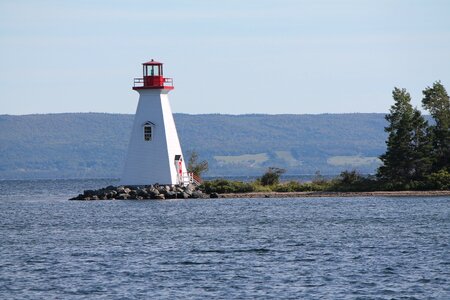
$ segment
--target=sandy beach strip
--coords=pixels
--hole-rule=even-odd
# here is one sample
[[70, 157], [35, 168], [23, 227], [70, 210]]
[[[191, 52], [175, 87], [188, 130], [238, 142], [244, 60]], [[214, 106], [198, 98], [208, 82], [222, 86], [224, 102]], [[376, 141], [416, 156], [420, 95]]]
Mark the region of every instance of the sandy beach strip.
[[320, 192], [316, 191], [312, 192], [266, 192], [244, 193], [230, 193], [218, 194], [218, 198], [289, 198], [322, 197], [429, 197], [446, 196], [450, 197], [450, 190], [436, 190], [434, 191], [384, 191], [362, 192]]

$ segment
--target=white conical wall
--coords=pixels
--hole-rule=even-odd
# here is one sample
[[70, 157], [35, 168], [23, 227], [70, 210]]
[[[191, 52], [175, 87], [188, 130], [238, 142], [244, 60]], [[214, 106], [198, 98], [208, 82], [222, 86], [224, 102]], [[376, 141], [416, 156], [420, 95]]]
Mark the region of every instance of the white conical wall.
[[[138, 89], [140, 96], [136, 113], [124, 168], [120, 184], [127, 185], [148, 185], [157, 183], [162, 184], [180, 184], [176, 168], [175, 155], [182, 155], [181, 149], [168, 97], [169, 89]], [[152, 136], [150, 141], [144, 140], [144, 125], [152, 126]], [[183, 159], [182, 166], [183, 172], [186, 172], [185, 164]]]

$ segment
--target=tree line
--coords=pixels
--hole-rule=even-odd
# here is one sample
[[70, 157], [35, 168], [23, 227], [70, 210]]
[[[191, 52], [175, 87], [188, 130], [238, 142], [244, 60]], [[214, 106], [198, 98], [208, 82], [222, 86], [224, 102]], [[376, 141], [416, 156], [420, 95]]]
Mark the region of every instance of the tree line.
[[[278, 168], [270, 168], [258, 179], [249, 183], [219, 179], [205, 182], [200, 188], [207, 192], [228, 193], [263, 192], [271, 191], [282, 192], [317, 191], [364, 191], [387, 190], [429, 190], [433, 189], [444, 190], [450, 190], [450, 100], [446, 90], [440, 81], [435, 81], [432, 86], [423, 89], [422, 107], [431, 114], [432, 120], [431, 124], [425, 119], [420, 110], [412, 106], [410, 94], [403, 88], [394, 88], [392, 93], [394, 101], [389, 113], [385, 117], [389, 124], [384, 129], [388, 133], [386, 152], [379, 157], [383, 164], [379, 167], [375, 176], [361, 176], [356, 170], [350, 171], [344, 171], [337, 177], [331, 180], [326, 180], [319, 175], [311, 182], [301, 183], [297, 181], [280, 182], [280, 177], [286, 170]], [[194, 156], [194, 160], [189, 165], [193, 172], [203, 173], [208, 168], [192, 168], [199, 165], [197, 162], [198, 156]], [[206, 162], [202, 162], [204, 167]]]
[[433, 123], [429, 124], [418, 109], [413, 107], [411, 103], [411, 97], [405, 88], [394, 88], [392, 94], [394, 102], [385, 118], [389, 122], [385, 130], [388, 134], [386, 152], [379, 157], [384, 164], [378, 168], [377, 175], [379, 181], [391, 189], [407, 189], [450, 188], [450, 102], [448, 93], [440, 81], [435, 81], [431, 87], [427, 87], [423, 91], [422, 107], [429, 112], [433, 119]]

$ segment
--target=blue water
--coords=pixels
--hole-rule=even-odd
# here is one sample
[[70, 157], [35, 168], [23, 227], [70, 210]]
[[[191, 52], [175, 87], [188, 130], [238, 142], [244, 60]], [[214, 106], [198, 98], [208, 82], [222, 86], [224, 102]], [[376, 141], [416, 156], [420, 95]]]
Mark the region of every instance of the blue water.
[[85, 202], [65, 200], [88, 188], [99, 188], [115, 182], [106, 180], [63, 180], [59, 181], [0, 181], [0, 299], [171, 299], [181, 298], [204, 299], [430, 299], [450, 299], [450, 199], [445, 197], [423, 198], [386, 198], [382, 197], [338, 198], [173, 200], [157, 201], [107, 201]]

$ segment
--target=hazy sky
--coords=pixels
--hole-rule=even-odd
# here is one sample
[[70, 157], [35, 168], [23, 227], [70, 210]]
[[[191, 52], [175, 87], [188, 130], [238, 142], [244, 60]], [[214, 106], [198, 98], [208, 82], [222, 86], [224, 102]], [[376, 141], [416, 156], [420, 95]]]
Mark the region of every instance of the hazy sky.
[[114, 1], [110, 0], [44, 1], [0, 0], [0, 114], [20, 114], [62, 112], [101, 112], [134, 113], [139, 95], [131, 89], [134, 77], [142, 76], [141, 63], [152, 58], [165, 63], [165, 76], [174, 78], [175, 89], [170, 96], [173, 111], [187, 113], [271, 113], [299, 113], [386, 112], [392, 103], [391, 92], [394, 86], [407, 88], [412, 93], [414, 105], [420, 105], [421, 90], [439, 79], [450, 91], [450, 0], [392, 0], [304, 1], [298, 0], [148, 1]]

